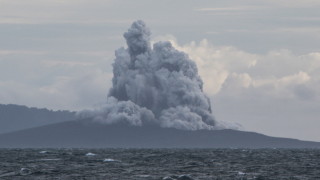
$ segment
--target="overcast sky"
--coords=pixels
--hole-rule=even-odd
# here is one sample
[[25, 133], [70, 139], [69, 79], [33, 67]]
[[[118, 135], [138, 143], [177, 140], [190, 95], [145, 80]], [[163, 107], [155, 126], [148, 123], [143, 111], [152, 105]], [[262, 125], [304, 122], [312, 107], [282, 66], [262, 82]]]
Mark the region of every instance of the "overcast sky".
[[134, 0], [0, 0], [0, 103], [5, 104], [11, 103], [53, 109], [79, 110], [92, 107], [104, 102], [111, 84], [114, 50], [125, 45], [123, 34], [136, 19], [144, 20], [151, 30], [153, 41], [170, 40], [176, 48], [187, 53], [197, 64], [205, 84], [203, 89], [211, 97], [215, 117], [219, 120], [240, 123], [247, 131], [254, 131], [270, 135], [320, 141], [320, 10], [320, 1], [316, 0], [210, 0]]

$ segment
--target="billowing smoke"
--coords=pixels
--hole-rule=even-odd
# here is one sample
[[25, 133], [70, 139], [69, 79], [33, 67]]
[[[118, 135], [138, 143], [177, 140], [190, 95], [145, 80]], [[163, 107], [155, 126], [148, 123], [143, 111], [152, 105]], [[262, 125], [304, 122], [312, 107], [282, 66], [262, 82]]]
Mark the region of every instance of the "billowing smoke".
[[92, 111], [88, 111], [83, 114], [93, 116], [95, 120], [107, 124], [120, 122], [140, 126], [146, 124], [156, 124], [162, 127], [171, 127], [181, 129], [193, 130], [204, 129], [213, 129], [222, 128], [216, 122], [212, 114], [210, 101], [203, 91], [203, 83], [198, 73], [197, 66], [193, 61], [189, 59], [188, 55], [175, 49], [170, 42], [157, 42], [151, 48], [150, 41], [150, 31], [143, 21], [135, 21], [124, 35], [128, 46], [128, 49], [122, 48], [116, 50], [115, 55], [116, 57], [113, 66], [113, 74], [112, 85], [106, 103], [99, 109]]

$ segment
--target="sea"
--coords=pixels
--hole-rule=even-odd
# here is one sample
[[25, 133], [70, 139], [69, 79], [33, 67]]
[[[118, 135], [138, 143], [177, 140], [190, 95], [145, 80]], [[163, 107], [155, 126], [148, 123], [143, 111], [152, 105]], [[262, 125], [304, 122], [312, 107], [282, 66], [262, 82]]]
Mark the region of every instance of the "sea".
[[0, 179], [7, 180], [35, 180], [39, 179], [80, 180], [84, 179], [95, 180], [250, 180], [320, 180], [320, 149], [0, 149]]

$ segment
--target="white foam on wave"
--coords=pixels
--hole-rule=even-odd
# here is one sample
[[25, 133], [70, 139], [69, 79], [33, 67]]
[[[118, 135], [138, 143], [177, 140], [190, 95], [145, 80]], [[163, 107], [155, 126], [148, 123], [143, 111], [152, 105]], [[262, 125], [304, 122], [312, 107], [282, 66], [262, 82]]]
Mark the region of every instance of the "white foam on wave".
[[26, 168], [21, 168], [20, 171], [20, 175], [24, 175], [22, 176], [27, 175], [28, 175], [32, 173], [32, 171], [30, 169]]
[[104, 162], [119, 162], [121, 161], [109, 158], [107, 158], [102, 161]]
[[96, 154], [90, 152], [85, 155], [87, 156], [95, 156]]

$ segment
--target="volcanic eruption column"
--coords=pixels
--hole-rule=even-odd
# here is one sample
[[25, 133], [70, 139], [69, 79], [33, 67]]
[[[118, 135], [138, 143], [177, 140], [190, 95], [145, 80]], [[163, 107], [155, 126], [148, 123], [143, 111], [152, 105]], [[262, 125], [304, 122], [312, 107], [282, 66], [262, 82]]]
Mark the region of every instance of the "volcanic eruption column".
[[144, 124], [156, 124], [162, 127], [171, 127], [179, 129], [193, 130], [204, 129], [216, 129], [220, 126], [215, 121], [211, 111], [211, 106], [209, 98], [203, 92], [203, 82], [198, 74], [197, 66], [193, 61], [189, 59], [188, 55], [175, 49], [170, 42], [157, 42], [151, 48], [150, 41], [150, 31], [143, 21], [135, 21], [124, 35], [128, 46], [128, 49], [122, 48], [116, 50], [115, 55], [116, 57], [113, 66], [113, 72], [112, 87], [108, 95], [107, 102], [100, 108], [90, 112], [96, 121], [109, 124], [119, 122], [140, 126]]

